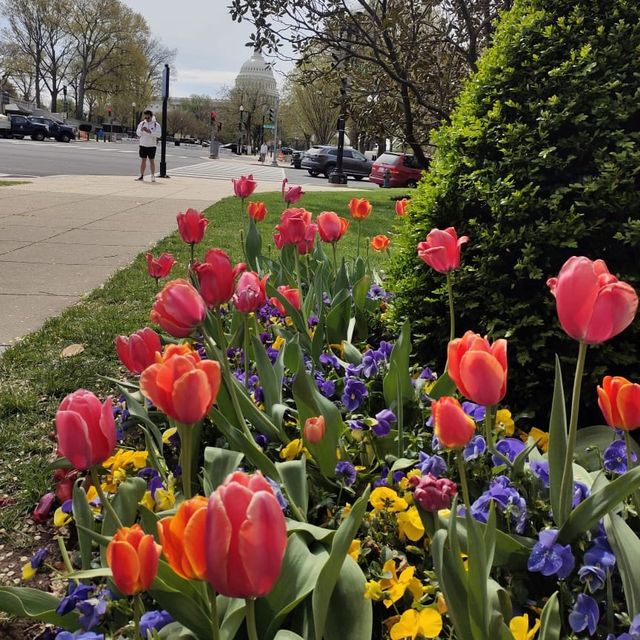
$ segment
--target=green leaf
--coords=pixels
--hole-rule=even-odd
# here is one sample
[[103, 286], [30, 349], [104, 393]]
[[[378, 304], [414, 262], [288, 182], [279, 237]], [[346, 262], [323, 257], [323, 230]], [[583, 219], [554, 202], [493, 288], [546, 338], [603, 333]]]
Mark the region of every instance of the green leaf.
[[554, 389], [550, 416], [548, 458], [549, 462], [549, 489], [551, 506], [556, 524], [561, 527], [568, 518], [572, 500], [573, 490], [573, 475], [571, 471], [570, 475], [571, 483], [563, 487], [563, 480], [568, 437], [565, 401], [560, 363], [559, 359], [556, 355]]
[[278, 375], [267, 354], [264, 346], [260, 338], [252, 334], [251, 338], [255, 360], [256, 367], [260, 383], [263, 389], [265, 405], [268, 411], [274, 405], [282, 402], [282, 380], [278, 379]]
[[278, 469], [283, 483], [286, 489], [289, 499], [293, 500], [303, 514], [307, 514], [308, 509], [309, 493], [307, 482], [306, 457], [303, 456], [300, 460], [287, 461], [275, 463]]
[[329, 345], [340, 344], [347, 339], [352, 308], [352, 300], [349, 294], [348, 289], [340, 295], [336, 296], [337, 301], [332, 302], [331, 308], [327, 314], [325, 320], [325, 331]]
[[244, 456], [241, 452], [215, 447], [206, 447], [204, 451], [204, 469], [203, 484], [205, 495], [210, 495], [218, 486], [222, 484], [225, 478], [239, 467]]
[[319, 541], [330, 541], [335, 534], [335, 530], [328, 529], [315, 525], [304, 522], [300, 522], [295, 520], [287, 519], [287, 533], [304, 533], [309, 535], [307, 536]]
[[[323, 638], [331, 597], [338, 579], [349, 548], [358, 530], [365, 512], [370, 491], [368, 486], [364, 493], [354, 504], [346, 519], [342, 522], [333, 539], [330, 555], [320, 573], [312, 598], [312, 602], [315, 633], [316, 638]], [[362, 592], [358, 594], [353, 594], [349, 597], [363, 597]]]
[[594, 527], [600, 519], [611, 511], [628, 496], [640, 486], [640, 467], [637, 467], [612, 481], [606, 486], [593, 493], [572, 510], [564, 525], [560, 529], [558, 536], [558, 541], [564, 544], [570, 543], [578, 536]]
[[35, 619], [45, 623], [55, 625], [71, 631], [77, 630], [79, 626], [77, 615], [75, 611], [62, 616], [55, 613], [60, 601], [51, 594], [33, 588], [15, 587], [0, 587], [0, 610], [8, 614], [23, 618]]
[[[615, 431], [609, 427], [604, 425], [596, 425], [582, 428], [577, 431], [576, 438], [576, 462], [589, 471], [597, 471], [601, 469], [602, 455], [603, 451], [613, 442], [616, 437]], [[633, 452], [640, 458], [640, 445], [633, 439], [631, 439], [632, 447]]]
[[[135, 477], [128, 478], [118, 486], [118, 490], [112, 502], [112, 505], [120, 520], [123, 526], [130, 526], [135, 522], [138, 509], [138, 505], [144, 494], [147, 488], [147, 484], [144, 478]], [[104, 510], [104, 519], [101, 533], [105, 536], [112, 536], [118, 527], [109, 512]]]
[[193, 640], [195, 637], [191, 631], [178, 622], [175, 621], [163, 627], [158, 633], [159, 640]]
[[138, 419], [140, 423], [149, 433], [153, 439], [156, 448], [161, 456], [163, 452], [163, 446], [162, 435], [156, 424], [150, 419], [143, 400], [141, 393], [131, 393], [122, 383], [118, 383], [118, 387], [125, 398], [130, 415]]
[[247, 231], [245, 242], [245, 250], [248, 263], [252, 270], [258, 271], [259, 267], [259, 260], [261, 256], [262, 242], [261, 236], [257, 228], [256, 222], [250, 216]]
[[78, 531], [78, 542], [80, 549], [82, 569], [89, 569], [91, 565], [92, 553], [92, 539], [88, 531], [93, 531], [95, 527], [95, 520], [86, 493], [81, 485], [83, 480], [79, 479], [74, 484], [72, 498], [72, 507], [73, 517], [76, 523]]
[[605, 528], [609, 542], [615, 555], [617, 566], [622, 582], [629, 617], [632, 618], [640, 612], [640, 573], [638, 569], [640, 565], [640, 540], [621, 516], [614, 514], [609, 514], [604, 519]]
[[157, 543], [160, 543], [157, 524], [160, 518], [157, 514], [142, 504], [139, 505], [140, 521], [141, 527], [145, 533], [153, 535]]
[[221, 620], [220, 627], [220, 640], [235, 640], [239, 629], [245, 618], [245, 613], [246, 605], [244, 599], [236, 598], [229, 598], [224, 596], [218, 595], [216, 600], [219, 614]]
[[358, 365], [362, 362], [362, 354], [353, 344], [349, 342], [343, 341], [342, 346], [343, 353], [342, 353], [344, 361], [351, 364]]
[[[390, 406], [399, 400], [404, 404], [412, 401], [415, 397], [415, 393], [410, 373], [410, 355], [411, 351], [410, 332], [410, 324], [406, 320], [402, 327], [400, 334], [393, 347], [389, 363], [389, 369], [383, 380], [383, 391], [386, 405]], [[398, 397], [398, 386], [399, 384], [401, 400]]]
[[304, 640], [301, 636], [294, 632], [287, 630], [279, 630], [273, 640]]
[[438, 378], [428, 394], [432, 400], [436, 400], [444, 396], [451, 396], [455, 394], [456, 390], [456, 385], [449, 375], [447, 371], [444, 371]]
[[556, 590], [547, 601], [541, 613], [541, 626], [538, 635], [538, 640], [561, 640], [562, 622], [560, 614], [560, 609], [558, 597], [558, 593]]

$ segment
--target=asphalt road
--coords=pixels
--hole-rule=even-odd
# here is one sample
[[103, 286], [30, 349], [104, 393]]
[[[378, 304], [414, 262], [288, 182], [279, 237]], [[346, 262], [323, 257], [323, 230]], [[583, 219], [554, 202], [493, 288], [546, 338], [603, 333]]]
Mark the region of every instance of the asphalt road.
[[[126, 175], [137, 176], [139, 168], [138, 147], [136, 140], [114, 143], [75, 141], [66, 144], [50, 140], [38, 142], [29, 139], [17, 140], [0, 139], [0, 177], [33, 177], [59, 175]], [[218, 160], [209, 160], [208, 148], [195, 145], [183, 144], [177, 147], [171, 142], [167, 147], [166, 159], [168, 175], [225, 180], [252, 172], [259, 180], [279, 182], [286, 176], [291, 184], [310, 185], [326, 184], [326, 178], [309, 176], [306, 170], [295, 169], [285, 162], [278, 167], [271, 167], [269, 162], [260, 166], [253, 157], [239, 157], [224, 150]], [[356, 185], [360, 188], [378, 188], [366, 180], [361, 181], [349, 180], [350, 184]], [[156, 158], [156, 172], [159, 172], [160, 152], [160, 147]]]

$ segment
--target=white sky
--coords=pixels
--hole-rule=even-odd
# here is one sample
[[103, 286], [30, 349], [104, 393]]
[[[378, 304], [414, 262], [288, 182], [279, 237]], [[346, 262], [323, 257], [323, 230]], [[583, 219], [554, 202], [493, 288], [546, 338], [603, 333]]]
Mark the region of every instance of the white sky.
[[[224, 86], [232, 86], [241, 65], [251, 56], [252, 50], [244, 45], [249, 39], [252, 29], [249, 23], [232, 21], [228, 8], [228, 0], [183, 0], [179, 2], [167, 0], [121, 0], [125, 4], [145, 17], [153, 35], [161, 40], [164, 45], [178, 50], [171, 79], [170, 94], [176, 97], [194, 94], [207, 94], [215, 97]], [[274, 71], [280, 84], [282, 77], [281, 72], [290, 70], [290, 66], [277, 61]]]

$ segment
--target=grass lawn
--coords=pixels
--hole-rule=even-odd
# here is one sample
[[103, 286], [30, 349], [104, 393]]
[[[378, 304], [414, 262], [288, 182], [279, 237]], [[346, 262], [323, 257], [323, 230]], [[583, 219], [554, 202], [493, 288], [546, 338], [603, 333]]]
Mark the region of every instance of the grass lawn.
[[26, 181], [18, 181], [0, 180], [0, 187], [7, 186], [9, 186], [21, 184], [27, 184], [30, 182]]
[[[0, 511], [0, 527], [8, 530], [34, 507], [40, 495], [51, 489], [51, 472], [46, 468], [53, 458], [55, 445], [49, 436], [54, 430], [53, 416], [62, 397], [80, 387], [88, 388], [99, 395], [112, 393], [112, 385], [100, 376], [122, 376], [113, 346], [114, 336], [121, 334], [129, 334], [148, 324], [149, 311], [156, 291], [155, 282], [147, 275], [144, 254], [140, 254], [130, 266], [117, 272], [109, 281], [58, 317], [48, 321], [42, 329], [30, 335], [0, 356], [0, 503], [8, 502]], [[362, 224], [361, 252], [364, 256], [365, 239], [381, 233], [391, 234], [395, 221], [393, 198], [406, 194], [404, 189], [383, 189], [358, 192], [312, 192], [304, 195], [299, 204], [316, 214], [329, 209], [349, 218], [347, 203], [351, 197], [366, 197], [373, 205], [373, 213]], [[205, 240], [196, 250], [200, 258], [207, 248], [219, 247], [228, 251], [234, 261], [242, 260], [239, 238], [245, 222], [240, 219], [239, 199], [227, 198], [206, 210], [210, 221]], [[259, 226], [262, 232], [265, 254], [275, 254], [271, 234], [283, 207], [279, 193], [259, 194], [251, 199], [264, 201], [270, 213]], [[189, 249], [176, 232], [159, 242], [153, 251], [155, 255], [169, 250], [178, 261], [172, 273], [172, 277], [183, 277], [189, 258]], [[347, 235], [338, 243], [339, 255], [355, 256], [357, 223], [353, 221]], [[72, 344], [82, 344], [85, 351], [75, 356], [63, 357], [62, 350]], [[380, 266], [385, 256], [369, 251], [371, 263]], [[13, 544], [27, 546], [31, 541], [14, 539]], [[17, 501], [2, 501], [3, 495]]]

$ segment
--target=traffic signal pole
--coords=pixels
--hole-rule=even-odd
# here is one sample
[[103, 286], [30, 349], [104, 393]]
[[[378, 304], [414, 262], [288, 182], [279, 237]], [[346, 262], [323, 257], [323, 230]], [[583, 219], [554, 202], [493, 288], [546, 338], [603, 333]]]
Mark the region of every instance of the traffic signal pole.
[[279, 98], [276, 98], [276, 103], [274, 121], [274, 139], [273, 158], [270, 166], [278, 167], [277, 157], [278, 151], [278, 125], [279, 103]]
[[166, 172], [167, 168], [166, 163], [167, 124], [168, 99], [169, 93], [169, 64], [164, 65], [162, 80], [162, 118], [161, 141], [161, 152], [160, 169], [159, 178], [169, 178]]

